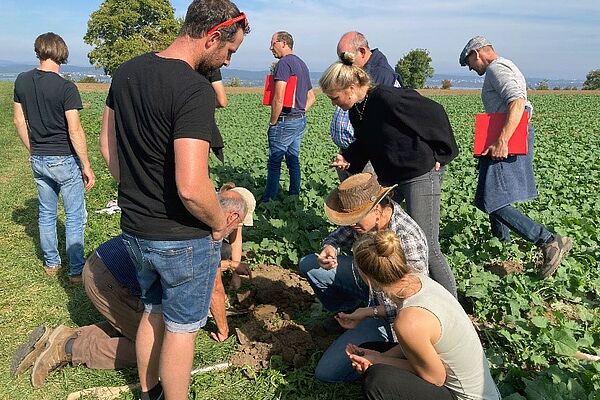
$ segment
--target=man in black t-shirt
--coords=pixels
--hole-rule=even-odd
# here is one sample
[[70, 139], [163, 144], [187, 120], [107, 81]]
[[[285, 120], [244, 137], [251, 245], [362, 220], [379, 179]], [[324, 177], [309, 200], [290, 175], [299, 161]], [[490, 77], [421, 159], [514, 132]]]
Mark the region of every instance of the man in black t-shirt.
[[185, 399], [187, 395], [196, 333], [206, 322], [215, 275], [219, 265], [221, 241], [226, 231], [240, 222], [235, 213], [226, 217], [218, 202], [216, 193], [208, 173], [209, 148], [215, 143], [214, 124], [215, 94], [204, 74], [229, 63], [232, 54], [238, 49], [248, 29], [246, 17], [230, 0], [195, 0], [189, 7], [179, 35], [169, 47], [158, 53], [148, 53], [134, 58], [121, 65], [114, 74], [103, 117], [102, 140], [109, 145], [105, 155], [112, 174], [119, 183], [118, 203], [121, 208], [121, 226], [129, 254], [136, 265], [145, 310], [138, 329], [136, 351], [143, 399], [160, 398], [164, 387], [164, 396], [170, 400]]
[[84, 233], [86, 218], [84, 191], [93, 188], [95, 177], [88, 158], [86, 137], [80, 123], [78, 110], [82, 108], [81, 98], [75, 84], [62, 78], [59, 74], [60, 65], [67, 62], [68, 49], [63, 39], [55, 33], [49, 32], [39, 36], [35, 41], [34, 48], [40, 63], [36, 69], [19, 74], [15, 82], [14, 97], [14, 119], [18, 135], [30, 154], [30, 161], [38, 191], [40, 246], [43, 252], [44, 268], [47, 274], [53, 275], [57, 273], [61, 264], [56, 229], [58, 198], [61, 193], [65, 211], [66, 251], [68, 258], [70, 283], [81, 284], [81, 274], [84, 264]]

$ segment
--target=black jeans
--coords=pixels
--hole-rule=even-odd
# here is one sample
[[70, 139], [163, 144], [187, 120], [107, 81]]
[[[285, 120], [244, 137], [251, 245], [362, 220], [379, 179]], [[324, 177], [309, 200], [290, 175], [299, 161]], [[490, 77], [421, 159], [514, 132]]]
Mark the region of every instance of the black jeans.
[[[440, 387], [430, 383], [424, 380], [415, 374], [397, 367], [384, 364], [375, 364], [368, 368], [363, 377], [363, 386], [365, 397], [370, 400], [457, 400], [456, 395], [449, 389], [444, 386]], [[373, 342], [361, 344], [361, 347], [382, 352], [383, 353], [398, 344], [389, 342], [385, 343]]]
[[400, 368], [384, 364], [375, 364], [368, 368], [364, 375], [363, 387], [365, 396], [368, 400], [422, 400], [456, 400], [457, 398], [453, 392], [444, 386], [439, 387], [424, 380], [413, 373]]

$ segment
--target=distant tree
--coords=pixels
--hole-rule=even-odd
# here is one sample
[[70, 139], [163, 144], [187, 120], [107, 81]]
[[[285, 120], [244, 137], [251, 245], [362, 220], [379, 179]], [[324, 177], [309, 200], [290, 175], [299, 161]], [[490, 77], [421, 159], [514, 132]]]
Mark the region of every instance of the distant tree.
[[95, 77], [91, 75], [87, 75], [79, 80], [78, 83], [98, 83], [98, 81]]
[[562, 88], [558, 86], [556, 86], [552, 88], [554, 89], [552, 90], [561, 90]]
[[402, 76], [405, 86], [416, 89], [423, 88], [427, 78], [433, 77], [434, 69], [431, 65], [432, 60], [428, 50], [418, 48], [410, 51], [406, 54], [397, 62], [395, 70]]
[[276, 67], [278, 62], [276, 61], [271, 63], [269, 71], [272, 76], [275, 72]]
[[583, 89], [586, 90], [596, 90], [600, 89], [600, 69], [596, 69], [589, 72], [586, 77], [586, 80], [583, 85]]
[[539, 82], [538, 83], [535, 88], [537, 90], [549, 90], [549, 83], [548, 79], [544, 79]]
[[180, 24], [174, 17], [174, 10], [169, 0], [104, 0], [98, 9], [92, 13], [88, 22], [88, 29], [83, 41], [94, 47], [88, 55], [90, 63], [99, 68], [103, 69], [106, 74], [111, 75], [120, 64], [133, 57], [151, 51], [159, 51], [167, 47], [176, 36], [178, 32]]
[[69, 81], [74, 82], [74, 80], [73, 76], [69, 73], [65, 73], [61, 76], [63, 76], [63, 78]]
[[227, 83], [226, 86], [233, 87], [239, 87], [243, 86], [242, 83], [241, 79], [238, 77], [233, 76], [233, 77], [230, 78]]
[[451, 88], [452, 86], [452, 81], [448, 79], [443, 79], [441, 83], [441, 89], [442, 89], [446, 90]]

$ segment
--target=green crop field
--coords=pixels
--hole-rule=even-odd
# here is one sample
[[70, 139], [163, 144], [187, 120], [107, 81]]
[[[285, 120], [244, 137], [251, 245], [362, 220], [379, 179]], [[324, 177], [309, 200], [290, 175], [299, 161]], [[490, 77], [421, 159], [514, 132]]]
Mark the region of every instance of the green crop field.
[[[449, 166], [444, 181], [441, 223], [441, 246], [456, 276], [462, 302], [478, 328], [500, 390], [506, 399], [600, 399], [600, 363], [574, 358], [576, 351], [598, 355], [600, 351], [600, 136], [600, 94], [553, 94], [530, 96], [534, 107], [533, 122], [536, 130], [535, 163], [539, 199], [519, 205], [530, 217], [575, 240], [575, 247], [553, 277], [540, 281], [536, 274], [537, 250], [518, 237], [506, 245], [491, 237], [487, 218], [472, 205], [476, 181], [475, 161], [470, 154], [473, 114], [483, 110], [478, 94], [431, 96], [446, 107], [462, 152]], [[34, 391], [29, 384], [29, 372], [13, 380], [9, 373], [10, 357], [30, 329], [38, 325], [86, 325], [101, 319], [89, 302], [82, 288], [69, 286], [65, 274], [53, 279], [43, 273], [37, 234], [37, 196], [25, 152], [12, 125], [12, 83], [0, 83], [0, 134], [2, 161], [0, 168], [0, 257], [3, 274], [0, 285], [0, 399], [60, 399], [75, 391], [93, 386], [116, 386], [137, 382], [136, 370], [104, 371], [75, 367], [51, 374], [44, 388]], [[325, 96], [319, 95], [314, 109], [309, 112], [308, 125], [301, 152], [302, 188], [300, 198], [287, 198], [283, 189], [277, 201], [258, 207], [254, 227], [243, 233], [254, 264], [276, 264], [293, 269], [302, 255], [319, 250], [321, 240], [332, 228], [323, 217], [323, 197], [337, 184], [337, 173], [322, 166], [337, 152], [327, 133], [333, 108]], [[267, 369], [254, 373], [244, 368], [193, 377], [190, 399], [346, 399], [361, 398], [358, 384], [328, 385], [318, 383], [311, 375], [318, 353], [305, 368], [294, 370], [275, 362]], [[229, 108], [217, 111], [217, 120], [226, 142], [225, 164], [211, 159], [211, 172], [215, 185], [231, 180], [252, 190], [259, 199], [266, 177], [268, 108], [261, 106], [259, 93], [229, 94]], [[116, 187], [104, 165], [97, 146], [105, 92], [84, 92], [81, 116], [97, 178], [96, 186], [87, 194], [88, 222], [86, 233], [86, 254], [119, 231], [118, 217], [94, 213], [116, 196]], [[235, 349], [235, 337], [218, 345], [203, 331], [198, 338], [195, 366], [226, 360]], [[506, 261], [514, 262], [523, 272], [500, 277], [488, 271], [490, 265]], [[283, 172], [282, 188], [287, 190], [287, 171]], [[134, 394], [123, 394], [122, 399], [135, 399]], [[58, 232], [64, 232], [63, 218]]]

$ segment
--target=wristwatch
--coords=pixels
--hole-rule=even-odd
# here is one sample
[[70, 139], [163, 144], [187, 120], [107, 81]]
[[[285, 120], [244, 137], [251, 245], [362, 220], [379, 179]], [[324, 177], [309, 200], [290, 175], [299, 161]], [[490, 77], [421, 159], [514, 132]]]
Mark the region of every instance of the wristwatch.
[[373, 317], [378, 317], [379, 311], [378, 313], [378, 309], [377, 307], [373, 307], [372, 309], [373, 315]]

